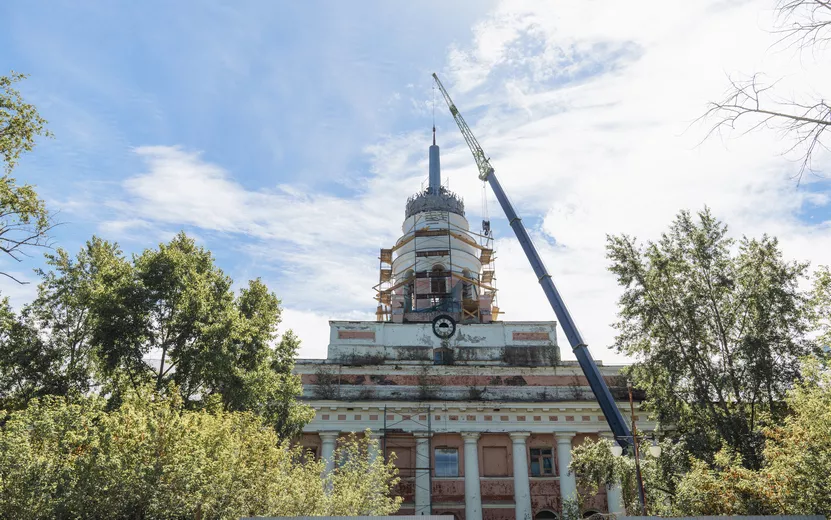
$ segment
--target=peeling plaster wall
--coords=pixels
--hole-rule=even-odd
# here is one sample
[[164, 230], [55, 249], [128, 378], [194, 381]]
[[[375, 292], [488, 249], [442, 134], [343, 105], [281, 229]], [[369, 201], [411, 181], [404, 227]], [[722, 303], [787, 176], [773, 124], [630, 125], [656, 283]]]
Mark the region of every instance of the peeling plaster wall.
[[555, 365], [560, 359], [556, 336], [556, 322], [500, 322], [484, 324], [458, 324], [455, 334], [448, 340], [442, 340], [432, 333], [432, 323], [350, 322], [331, 321], [327, 361], [335, 363], [356, 364], [376, 364], [386, 361], [433, 360], [433, 349], [442, 348], [454, 349], [458, 362], [493, 362], [499, 364], [534, 365]]

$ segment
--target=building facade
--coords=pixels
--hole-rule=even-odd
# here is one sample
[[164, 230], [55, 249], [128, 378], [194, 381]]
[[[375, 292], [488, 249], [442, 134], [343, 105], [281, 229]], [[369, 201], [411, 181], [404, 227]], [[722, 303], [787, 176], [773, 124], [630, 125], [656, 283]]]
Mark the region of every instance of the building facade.
[[[326, 360], [297, 360], [296, 369], [304, 385], [303, 398], [315, 409], [315, 418], [304, 430], [302, 445], [328, 461], [328, 471], [334, 467], [333, 454], [340, 436], [369, 429], [378, 438], [383, 457], [394, 455], [401, 478], [397, 491], [404, 499], [401, 515], [452, 515], [458, 520], [528, 520], [560, 517], [564, 498], [577, 494], [576, 477], [567, 471], [572, 448], [588, 439], [613, 436], [578, 363], [561, 361], [555, 322], [501, 321], [494, 279], [492, 236], [488, 222], [484, 220], [481, 232], [471, 232], [462, 201], [442, 186], [435, 134], [430, 153], [429, 187], [407, 201], [401, 237], [393, 247], [381, 250], [375, 322], [332, 321]], [[615, 486], [583, 501], [583, 514], [622, 512], [620, 489]], [[617, 367], [599, 366], [621, 409], [629, 410], [626, 386]], [[651, 429], [645, 414], [635, 412], [640, 430]]]

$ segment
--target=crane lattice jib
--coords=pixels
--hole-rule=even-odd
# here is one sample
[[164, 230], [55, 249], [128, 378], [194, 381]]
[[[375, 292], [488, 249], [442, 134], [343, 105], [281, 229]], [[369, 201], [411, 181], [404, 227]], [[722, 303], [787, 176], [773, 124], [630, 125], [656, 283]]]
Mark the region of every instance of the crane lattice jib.
[[480, 173], [479, 178], [489, 183], [534, 271], [543, 290], [568, 340], [584, 374], [619, 445], [625, 449], [632, 444], [632, 434], [613, 398], [610, 391], [603, 378], [556, 287], [520, 218], [516, 213], [510, 201], [502, 188], [486, 155], [435, 73], [433, 77], [445, 100], [473, 155]]
[[479, 179], [486, 181], [493, 170], [481, 147], [466, 122], [452, 101], [449, 95], [436, 74], [434, 72], [433, 77], [440, 91], [448, 106], [450, 111], [460, 130], [473, 156], [479, 170]]

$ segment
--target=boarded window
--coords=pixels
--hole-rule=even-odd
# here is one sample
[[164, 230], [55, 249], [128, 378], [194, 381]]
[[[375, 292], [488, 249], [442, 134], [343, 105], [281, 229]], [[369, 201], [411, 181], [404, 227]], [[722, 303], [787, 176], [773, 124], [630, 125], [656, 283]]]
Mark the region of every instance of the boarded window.
[[399, 469], [399, 475], [402, 477], [408, 477], [413, 475], [414, 462], [412, 459], [412, 449], [408, 447], [389, 447], [387, 450], [387, 461], [392, 459], [391, 453], [395, 453], [394, 465]]
[[484, 475], [493, 477], [508, 476], [507, 447], [491, 447], [487, 446], [483, 448]]

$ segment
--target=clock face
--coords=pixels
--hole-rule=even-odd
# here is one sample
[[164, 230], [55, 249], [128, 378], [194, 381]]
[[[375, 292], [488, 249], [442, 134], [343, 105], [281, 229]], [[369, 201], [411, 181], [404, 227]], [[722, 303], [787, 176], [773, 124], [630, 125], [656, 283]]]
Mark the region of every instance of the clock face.
[[450, 338], [455, 332], [456, 328], [456, 324], [453, 318], [447, 315], [438, 315], [433, 321], [433, 331], [436, 336], [443, 339]]

